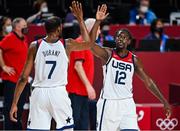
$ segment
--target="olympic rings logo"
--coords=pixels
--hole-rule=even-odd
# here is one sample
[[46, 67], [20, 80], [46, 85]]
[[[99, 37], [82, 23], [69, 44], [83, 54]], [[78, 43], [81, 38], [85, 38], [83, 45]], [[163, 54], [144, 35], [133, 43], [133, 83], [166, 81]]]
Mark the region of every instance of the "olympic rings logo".
[[162, 118], [158, 118], [156, 121], [156, 125], [162, 130], [173, 130], [178, 124], [178, 119], [174, 118], [170, 119], [172, 120], [166, 118], [166, 119], [163, 120]]

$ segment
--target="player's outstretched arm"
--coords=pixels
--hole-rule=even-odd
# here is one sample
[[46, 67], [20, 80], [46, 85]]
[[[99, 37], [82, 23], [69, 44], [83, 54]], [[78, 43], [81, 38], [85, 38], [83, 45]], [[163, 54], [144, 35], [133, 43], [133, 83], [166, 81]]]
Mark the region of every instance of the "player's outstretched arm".
[[83, 17], [82, 4], [77, 1], [73, 1], [72, 3], [72, 7], [71, 5], [70, 9], [73, 14], [77, 19], [79, 23], [81, 34], [84, 40], [84, 41], [80, 43], [75, 41], [72, 39], [68, 39], [66, 42], [66, 51], [68, 55], [69, 55], [71, 51], [75, 51], [86, 50], [91, 48], [91, 42], [90, 37], [84, 22]]
[[111, 54], [111, 53], [110, 49], [101, 47], [95, 43], [96, 38], [98, 29], [99, 28], [102, 21], [107, 17], [109, 13], [106, 13], [107, 9], [107, 8], [106, 4], [101, 5], [103, 6], [98, 6], [98, 8], [96, 14], [96, 20], [92, 29], [90, 33], [90, 37], [92, 42], [91, 44], [93, 45], [91, 48], [91, 50], [95, 56], [99, 57], [103, 62], [104, 63], [106, 63], [108, 60]]
[[73, 14], [76, 18], [79, 24], [80, 28], [81, 35], [84, 41], [90, 41], [90, 37], [89, 36], [88, 31], [85, 24], [83, 19], [83, 15], [82, 4], [77, 1], [73, 1], [71, 7], [70, 5], [70, 9]]
[[18, 111], [17, 104], [19, 99], [22, 92], [23, 91], [26, 84], [28, 80], [28, 77], [31, 72], [32, 66], [33, 68], [34, 57], [36, 53], [35, 54], [36, 50], [36, 43], [32, 43], [29, 48], [28, 53], [27, 59], [22, 72], [20, 77], [16, 85], [14, 96], [10, 112], [10, 119], [15, 122], [17, 122], [17, 109]]
[[148, 89], [158, 98], [161, 102], [162, 103], [164, 104], [164, 108], [166, 112], [166, 116], [169, 118], [171, 115], [171, 109], [169, 104], [162, 94], [159, 89], [155, 83], [147, 74], [144, 70], [143, 65], [139, 58], [135, 57], [134, 59], [135, 65], [135, 71], [138, 76], [142, 79]]

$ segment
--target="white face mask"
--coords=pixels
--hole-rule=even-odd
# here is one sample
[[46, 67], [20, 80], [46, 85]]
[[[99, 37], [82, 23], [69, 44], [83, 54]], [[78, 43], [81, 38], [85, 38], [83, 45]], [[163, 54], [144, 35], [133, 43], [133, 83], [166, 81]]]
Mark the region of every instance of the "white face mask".
[[46, 13], [48, 12], [48, 7], [43, 7], [42, 9], [41, 7], [41, 12]]
[[8, 26], [6, 26], [5, 29], [6, 32], [9, 33], [12, 31], [12, 26], [10, 25]]
[[146, 13], [148, 11], [148, 7], [146, 6], [140, 6], [140, 10], [142, 13]]

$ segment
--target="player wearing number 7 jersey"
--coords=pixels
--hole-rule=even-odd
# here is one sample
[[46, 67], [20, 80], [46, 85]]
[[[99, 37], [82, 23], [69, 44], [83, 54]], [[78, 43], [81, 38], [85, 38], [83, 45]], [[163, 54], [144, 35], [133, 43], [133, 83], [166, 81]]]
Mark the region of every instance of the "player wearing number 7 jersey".
[[[116, 48], [114, 49], [103, 48], [93, 43], [94, 44], [91, 49], [95, 55], [101, 59], [104, 63], [103, 67], [104, 73], [104, 86], [97, 104], [97, 129], [98, 131], [102, 130], [107, 131], [135, 131], [139, 130], [138, 128], [135, 103], [133, 99], [132, 88], [132, 81], [134, 72], [142, 79], [146, 86], [164, 105], [167, 117], [170, 117], [171, 113], [170, 107], [167, 101], [163, 96], [156, 85], [150, 77], [146, 73], [138, 57], [133, 54], [129, 51], [127, 49], [128, 44], [130, 44], [132, 37], [130, 32], [126, 29], [121, 29], [116, 32], [115, 37]], [[102, 4], [101, 8], [99, 5], [96, 15], [96, 21], [90, 34], [92, 41], [95, 41], [97, 30], [102, 20], [104, 20], [108, 14], [106, 14], [107, 6]]]
[[16, 86], [14, 97], [10, 113], [10, 117], [12, 121], [16, 122], [17, 112], [17, 103], [27, 81], [28, 76], [34, 64], [35, 70], [35, 76], [33, 84], [35, 88], [32, 93], [30, 100], [30, 109], [27, 128], [33, 130], [50, 130], [51, 119], [53, 118], [56, 122], [56, 129], [63, 130], [73, 130], [73, 122], [71, 104], [66, 91], [67, 78], [68, 60], [71, 51], [76, 50], [81, 50], [90, 49], [91, 43], [87, 30], [82, 17], [81, 18], [82, 10], [81, 4], [77, 2], [73, 2], [70, 8], [72, 12], [80, 15], [76, 15], [77, 19], [79, 23], [82, 37], [87, 39], [80, 44], [73, 40], [68, 40], [64, 49], [63, 44], [59, 41], [59, 37], [62, 31], [62, 26], [61, 21], [59, 17], [52, 17], [45, 21], [45, 27], [47, 36], [38, 42], [34, 42], [30, 45], [27, 60], [20, 78]]

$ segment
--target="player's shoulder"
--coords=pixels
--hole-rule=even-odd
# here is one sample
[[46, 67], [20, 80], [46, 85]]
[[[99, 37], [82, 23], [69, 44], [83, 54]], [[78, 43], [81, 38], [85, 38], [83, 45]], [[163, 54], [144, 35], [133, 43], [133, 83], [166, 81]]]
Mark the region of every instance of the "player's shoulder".
[[134, 52], [130, 51], [129, 50], [129, 54], [133, 55], [131, 56], [136, 56], [136, 54]]

